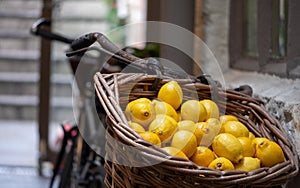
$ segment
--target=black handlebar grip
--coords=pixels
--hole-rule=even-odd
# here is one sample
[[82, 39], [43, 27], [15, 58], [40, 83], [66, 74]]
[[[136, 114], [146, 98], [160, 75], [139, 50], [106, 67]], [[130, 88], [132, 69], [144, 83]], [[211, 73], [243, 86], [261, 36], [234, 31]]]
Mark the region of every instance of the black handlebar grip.
[[252, 96], [253, 92], [253, 90], [251, 86], [247, 85], [243, 85], [239, 86], [239, 87], [234, 89], [234, 90], [247, 95]]
[[49, 26], [51, 25], [51, 21], [44, 18], [41, 18], [35, 22], [32, 26], [30, 30], [31, 33], [37, 35], [38, 35], [39, 31], [42, 26]]
[[76, 39], [72, 42], [70, 48], [74, 51], [87, 47], [91, 46], [97, 39], [90, 34], [86, 34]]
[[[54, 33], [51, 32], [49, 26], [51, 25], [51, 21], [44, 18], [40, 18], [42, 19], [37, 20], [32, 26], [30, 30], [31, 33], [35, 35], [40, 36], [45, 39], [58, 41], [69, 44], [74, 40], [69, 38], [68, 38], [60, 34]], [[48, 29], [45, 29], [47, 28], [48, 26]], [[45, 27], [46, 25], [46, 28]]]

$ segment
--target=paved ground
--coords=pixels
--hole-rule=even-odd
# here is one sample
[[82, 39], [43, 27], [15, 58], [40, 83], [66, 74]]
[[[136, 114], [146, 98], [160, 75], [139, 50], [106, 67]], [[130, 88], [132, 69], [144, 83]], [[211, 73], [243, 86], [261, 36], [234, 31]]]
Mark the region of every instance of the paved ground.
[[0, 187], [3, 188], [20, 188], [18, 187], [27, 188], [48, 188], [49, 182], [49, 178], [42, 177], [38, 176], [37, 168], [33, 167], [29, 167], [11, 166], [0, 166]]
[[27, 122], [5, 121], [0, 121], [0, 187], [3, 188], [41, 188], [48, 187], [49, 183], [49, 178], [39, 177], [37, 169], [38, 147], [38, 132], [37, 127], [35, 122]]
[[0, 121], [0, 165], [10, 165], [17, 166], [15, 165], [26, 166], [30, 166], [32, 167], [37, 166], [38, 148], [38, 130], [35, 122], [27, 122], [5, 121]]
[[0, 187], [7, 188], [44, 188], [48, 188], [48, 179], [45, 179], [41, 177], [32, 177], [16, 176], [12, 176], [7, 175], [3, 176], [0, 176]]

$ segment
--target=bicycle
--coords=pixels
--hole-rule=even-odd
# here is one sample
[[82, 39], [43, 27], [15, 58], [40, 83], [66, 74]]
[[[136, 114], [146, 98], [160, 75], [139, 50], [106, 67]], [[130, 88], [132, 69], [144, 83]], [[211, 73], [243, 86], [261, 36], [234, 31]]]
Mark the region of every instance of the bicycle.
[[[99, 150], [99, 148], [91, 148], [85, 141], [81, 135], [78, 127], [86, 127], [90, 129], [95, 129], [95, 112], [91, 107], [94, 102], [93, 89], [87, 80], [81, 80], [81, 84], [80, 99], [83, 104], [79, 108], [78, 124], [73, 124], [69, 130], [65, 129], [68, 123], [62, 123], [61, 125], [64, 135], [62, 142], [61, 148], [58, 154], [49, 187], [53, 187], [55, 180], [60, 172], [60, 176], [59, 187], [94, 187], [104, 187], [103, 180], [105, 173], [103, 166], [103, 158], [96, 154], [95, 150]], [[74, 40], [57, 33], [50, 32], [44, 28], [50, 25], [52, 21], [41, 18], [34, 23], [31, 28], [31, 33], [35, 35], [51, 41], [56, 41], [68, 44], [71, 48], [75, 48], [71, 45]], [[74, 77], [79, 64], [82, 54], [80, 54], [68, 59], [68, 62], [72, 70]], [[68, 145], [70, 145], [70, 150], [66, 155], [66, 149]], [[87, 69], [92, 67], [94, 62], [88, 66]], [[80, 45], [75, 45], [76, 48], [80, 48], [82, 44]], [[63, 168], [61, 168], [63, 162]]]

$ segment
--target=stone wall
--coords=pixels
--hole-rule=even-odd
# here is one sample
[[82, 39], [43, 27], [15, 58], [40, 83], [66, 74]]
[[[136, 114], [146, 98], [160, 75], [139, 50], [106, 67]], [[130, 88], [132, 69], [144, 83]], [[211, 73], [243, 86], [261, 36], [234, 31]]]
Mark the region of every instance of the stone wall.
[[[279, 119], [289, 136], [289, 138], [295, 145], [299, 156], [300, 154], [300, 79], [295, 79], [293, 80], [280, 78], [276, 76], [264, 74], [234, 70], [229, 68], [228, 40], [229, 20], [229, 8], [230, 0], [204, 0], [205, 38], [205, 42], [215, 56], [224, 74], [213, 77], [219, 80], [224, 78], [226, 88], [233, 88], [244, 84], [248, 84], [253, 88], [254, 96], [261, 99], [266, 102], [266, 107], [269, 112]], [[204, 66], [210, 66], [209, 63]], [[208, 58], [206, 62], [210, 62]]]
[[[204, 0], [204, 4], [203, 8], [205, 28], [204, 30], [205, 42], [214, 55], [218, 62], [222, 70], [224, 71], [228, 70], [229, 65], [228, 60], [228, 39], [229, 21], [228, 17], [229, 13], [229, 6], [230, 0], [221, 0], [223, 1], [215, 0]], [[205, 65], [208, 66], [210, 65]]]

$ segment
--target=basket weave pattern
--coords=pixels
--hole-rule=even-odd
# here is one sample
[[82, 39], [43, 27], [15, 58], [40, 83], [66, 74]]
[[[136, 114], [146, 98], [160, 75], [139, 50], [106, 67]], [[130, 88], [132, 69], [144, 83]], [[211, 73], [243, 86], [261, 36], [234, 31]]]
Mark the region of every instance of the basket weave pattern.
[[[178, 79], [177, 81], [182, 87], [185, 93], [184, 100], [188, 100], [192, 95], [192, 91], [196, 91], [199, 99], [212, 99], [212, 92], [216, 92], [218, 96], [214, 100], [218, 105], [221, 112], [228, 114], [235, 115], [243, 123], [258, 137], [265, 137], [278, 143], [281, 147], [285, 155], [285, 161], [269, 168], [264, 167], [250, 172], [234, 171], [221, 171], [199, 166], [188, 160], [177, 157], [170, 156], [159, 148], [145, 141], [134, 131], [128, 127], [127, 121], [123, 112], [127, 103], [132, 100], [142, 97], [146, 97], [152, 99], [156, 97], [161, 85], [173, 79], [168, 77], [164, 77], [160, 81], [160, 85], [153, 90], [149, 90], [155, 81], [156, 77], [152, 75], [127, 73], [103, 74], [97, 73], [94, 77], [96, 93], [105, 110], [107, 116], [106, 120], [107, 128], [106, 159], [105, 166], [107, 174], [105, 182], [108, 187], [219, 187], [274, 187], [285, 183], [298, 174], [298, 157], [294, 147], [288, 139], [288, 137], [281, 125], [275, 118], [267, 113], [262, 102], [259, 100], [235, 91], [227, 91], [220, 88], [216, 88], [186, 79]], [[124, 145], [129, 146], [140, 152], [131, 152], [125, 151]], [[149, 166], [138, 167], [137, 161], [141, 161], [145, 164], [149, 163]], [[150, 165], [150, 162], [157, 161], [154, 165]]]

